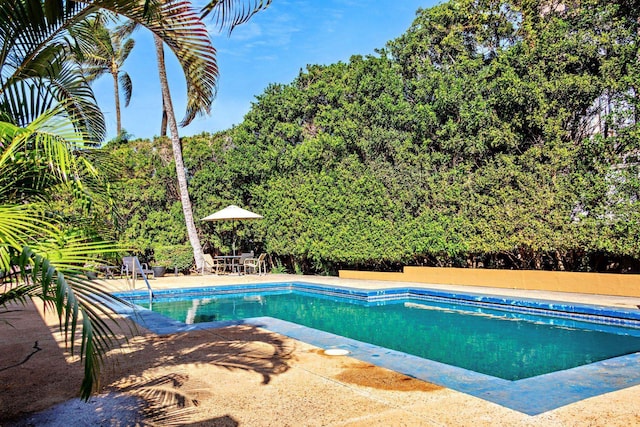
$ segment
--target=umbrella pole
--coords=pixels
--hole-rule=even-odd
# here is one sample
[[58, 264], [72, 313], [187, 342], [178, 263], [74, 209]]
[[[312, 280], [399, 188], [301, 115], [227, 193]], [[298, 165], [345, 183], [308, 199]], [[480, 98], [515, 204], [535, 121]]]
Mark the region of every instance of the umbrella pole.
[[236, 227], [235, 220], [236, 219], [232, 220], [233, 228], [233, 234], [232, 247], [232, 251], [234, 258], [236, 255], [236, 232]]

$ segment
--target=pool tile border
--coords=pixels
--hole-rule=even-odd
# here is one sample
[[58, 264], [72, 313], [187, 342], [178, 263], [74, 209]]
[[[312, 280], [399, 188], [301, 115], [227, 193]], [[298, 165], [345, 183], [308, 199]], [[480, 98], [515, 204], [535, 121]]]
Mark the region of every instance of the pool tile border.
[[[266, 329], [321, 348], [341, 348], [350, 351], [349, 356], [423, 380], [486, 400], [529, 415], [536, 415], [588, 398], [640, 384], [640, 352], [561, 371], [515, 381], [510, 381], [395, 351], [278, 319], [267, 317], [252, 318], [239, 321], [222, 321], [187, 325], [145, 309], [119, 306], [113, 308], [119, 313], [134, 320], [142, 326], [160, 335], [237, 325], [248, 324]], [[154, 292], [157, 299], [218, 293], [255, 292], [285, 290], [320, 292], [326, 295], [348, 297], [365, 302], [372, 302], [403, 298], [421, 298], [432, 300], [459, 301], [488, 308], [498, 305], [519, 312], [541, 314], [551, 311], [556, 315], [572, 319], [597, 321], [606, 324], [640, 327], [640, 311], [582, 304], [570, 304], [553, 301], [508, 298], [469, 293], [448, 292], [424, 288], [399, 288], [376, 290], [366, 290], [301, 282], [273, 283], [159, 290]], [[149, 295], [145, 292], [116, 293], [118, 297], [137, 297], [144, 301]]]

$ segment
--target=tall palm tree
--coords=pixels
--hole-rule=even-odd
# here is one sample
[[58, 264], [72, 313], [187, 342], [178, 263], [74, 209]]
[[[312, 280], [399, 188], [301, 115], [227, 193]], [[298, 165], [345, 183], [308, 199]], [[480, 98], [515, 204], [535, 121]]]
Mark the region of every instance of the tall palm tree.
[[99, 10], [107, 10], [132, 19], [150, 29], [168, 44], [182, 65], [187, 82], [189, 101], [184, 121], [188, 121], [203, 109], [208, 109], [213, 101], [217, 72], [213, 48], [198, 16], [178, 3], [167, 0], [148, 0], [146, 4], [124, 0], [89, 0], [82, 2], [67, 0], [0, 0], [0, 148], [0, 280], [13, 282], [12, 286], [3, 288], [0, 298], [0, 309], [10, 302], [39, 297], [52, 306], [61, 319], [61, 326], [68, 334], [73, 345], [77, 326], [82, 328], [80, 352], [85, 362], [85, 377], [81, 387], [82, 396], [86, 399], [97, 385], [100, 369], [101, 354], [109, 347], [113, 333], [101, 317], [109, 311], [97, 301], [109, 297], [107, 293], [81, 277], [82, 265], [116, 249], [112, 244], [88, 240], [86, 231], [71, 227], [47, 213], [47, 202], [65, 186], [76, 197], [87, 198], [94, 186], [98, 191], [108, 189], [108, 183], [101, 179], [85, 148], [104, 137], [104, 120], [79, 66], [68, 58], [68, 29]]
[[154, 36], [154, 41], [158, 63], [158, 67], [163, 103], [163, 119], [166, 118], [166, 122], [169, 130], [171, 139], [179, 191], [187, 232], [193, 251], [197, 269], [199, 272], [202, 268], [203, 260], [203, 252], [193, 217], [193, 211], [191, 201], [189, 195], [186, 175], [182, 153], [182, 149], [169, 88], [164, 59], [163, 43], [159, 37]]
[[[175, 161], [178, 185], [188, 237], [193, 250], [197, 271], [201, 270], [203, 263], [203, 252], [193, 217], [193, 211], [188, 191], [188, 187], [182, 152], [182, 148], [169, 88], [164, 57], [164, 53], [162, 40], [157, 35], [154, 39], [161, 87], [163, 112], [161, 130], [162, 134], [168, 126]], [[230, 34], [234, 27], [247, 21], [260, 10], [269, 6], [272, 1], [246, 0], [241, 8], [237, 0], [213, 0], [204, 6], [201, 12], [203, 18], [212, 13], [214, 18], [221, 29], [228, 28]], [[183, 120], [181, 125], [187, 125], [190, 121]], [[209, 112], [208, 108], [203, 110]]]
[[133, 27], [125, 25], [121, 25], [112, 30], [106, 26], [106, 18], [104, 14], [97, 14], [96, 18], [84, 20], [72, 28], [71, 33], [78, 42], [77, 57], [83, 68], [85, 77], [89, 83], [108, 73], [113, 78], [117, 136], [122, 133], [120, 98], [120, 87], [123, 91], [125, 107], [129, 105], [132, 93], [132, 81], [128, 73], [123, 70], [123, 66], [135, 46], [135, 41], [130, 37]]

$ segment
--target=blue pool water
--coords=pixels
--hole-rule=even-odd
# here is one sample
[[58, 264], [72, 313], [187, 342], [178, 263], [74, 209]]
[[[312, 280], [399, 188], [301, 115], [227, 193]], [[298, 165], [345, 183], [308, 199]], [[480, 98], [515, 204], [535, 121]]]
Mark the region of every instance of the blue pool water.
[[410, 298], [399, 298], [370, 302], [355, 299], [294, 290], [234, 294], [185, 296], [156, 300], [152, 305], [153, 311], [187, 324], [213, 321], [247, 319], [266, 316], [284, 320], [368, 343], [500, 378], [513, 381], [571, 368], [640, 351], [640, 330], [614, 325], [601, 325], [580, 320], [536, 315], [470, 305], [459, 302], [452, 303]]

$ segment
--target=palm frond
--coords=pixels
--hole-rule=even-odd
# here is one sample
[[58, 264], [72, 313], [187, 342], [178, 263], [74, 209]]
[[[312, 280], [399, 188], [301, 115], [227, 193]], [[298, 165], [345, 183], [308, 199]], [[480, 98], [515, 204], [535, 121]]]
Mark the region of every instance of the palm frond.
[[272, 0], [212, 0], [202, 8], [201, 13], [203, 19], [211, 14], [220, 30], [227, 29], [230, 34], [236, 26], [246, 22], [257, 13], [262, 10], [267, 8], [271, 4]]
[[119, 82], [124, 92], [123, 94], [126, 108], [129, 104], [131, 99], [132, 93], [132, 82], [129, 74], [125, 72], [121, 72], [119, 76]]
[[[48, 46], [58, 43], [56, 38], [60, 36], [59, 28], [82, 13], [88, 6], [79, 2], [59, 2], [35, 0], [20, 0], [18, 1], [6, 1], [0, 2], [0, 41], [3, 48], [0, 52], [0, 64], [3, 76], [10, 74], [24, 75], [24, 67], [29, 68], [34, 56], [38, 54]], [[6, 68], [11, 69], [8, 73]]]
[[30, 283], [20, 283], [17, 277], [18, 273], [7, 271], [2, 271], [1, 280], [5, 282], [15, 283], [15, 286], [9, 288], [1, 293], [0, 294], [0, 307], [6, 307], [8, 303], [18, 303], [24, 305], [30, 300], [32, 296], [38, 288], [38, 285]]
[[83, 66], [84, 71], [83, 72], [85, 78], [88, 83], [91, 83], [109, 72], [107, 68], [103, 66], [96, 62], [94, 66]]
[[[56, 158], [44, 158], [39, 155], [45, 152], [54, 150], [49, 150], [37, 145], [41, 140], [32, 138], [33, 130], [21, 128], [9, 123], [0, 123], [0, 138], [3, 142], [3, 146], [0, 152], [0, 194], [3, 198], [5, 203], [24, 204], [25, 200], [45, 200], [47, 195], [47, 189], [58, 184], [64, 176], [54, 165]], [[62, 165], [68, 163], [68, 157], [63, 153]]]
[[26, 200], [30, 203], [38, 203], [46, 201], [49, 195], [46, 190], [55, 187], [60, 181], [54, 176], [48, 173], [49, 167], [45, 162], [32, 159], [27, 153], [13, 153], [14, 158], [12, 162], [7, 163], [0, 165], [0, 196], [5, 203], [11, 203], [18, 202], [24, 205]]
[[[117, 343], [114, 339], [117, 335], [110, 325], [115, 321], [114, 313], [106, 306], [110, 304], [127, 304], [126, 302], [112, 296], [95, 284], [82, 277], [78, 268], [68, 269], [57, 265], [28, 247], [24, 247], [19, 251], [10, 247], [10, 262], [19, 272], [24, 284], [11, 289], [15, 292], [3, 293], [0, 299], [0, 307], [13, 299], [23, 300], [36, 297], [43, 299], [48, 307], [54, 309], [60, 320], [60, 329], [65, 332], [65, 341], [73, 355], [77, 347], [84, 362], [85, 375], [81, 387], [81, 397], [87, 399], [99, 384], [99, 373], [103, 362], [102, 356]], [[76, 331], [81, 328], [82, 333], [78, 343], [76, 343]], [[117, 322], [118, 326], [122, 327], [122, 322]], [[130, 333], [132, 325], [128, 325]]]
[[103, 140], [106, 133], [106, 128], [103, 115], [97, 104], [93, 91], [82, 75], [79, 69], [66, 62], [56, 78], [50, 81], [50, 90], [56, 97], [59, 105], [63, 106], [67, 114], [77, 131], [85, 135], [86, 140], [96, 143]]
[[93, 4], [121, 14], [147, 28], [163, 40], [166, 45], [173, 51], [181, 65], [186, 79], [187, 89], [187, 106], [185, 115], [180, 124], [186, 126], [199, 114], [209, 113], [215, 97], [218, 73], [218, 69], [215, 57], [216, 52], [211, 43], [206, 27], [189, 1], [151, 0], [145, 3], [133, 3], [128, 0], [103, 0], [94, 2]]
[[119, 57], [119, 61], [121, 65], [129, 56], [135, 46], [135, 40], [130, 38], [126, 39], [120, 51]]
[[58, 269], [65, 271], [82, 271], [85, 264], [94, 264], [100, 262], [100, 257], [107, 251], [115, 252], [123, 249], [111, 242], [97, 241], [98, 242], [87, 241], [87, 236], [77, 231], [72, 231], [63, 235], [58, 235], [59, 240], [50, 239], [46, 241], [40, 242], [34, 248], [37, 252], [46, 256], [48, 260], [55, 264]]
[[[215, 56], [216, 52], [211, 43], [206, 27], [189, 1], [163, 0], [150, 0], [143, 2], [132, 2], [128, 0], [96, 0], [87, 2], [93, 7], [110, 11], [121, 15], [129, 19], [133, 22], [147, 28], [162, 39], [173, 52], [182, 66], [186, 81], [187, 89], [187, 106], [185, 115], [180, 124], [185, 127], [199, 114], [209, 113], [215, 97], [218, 72]], [[122, 30], [125, 34], [131, 30], [134, 24], [125, 24]]]
[[[33, 0], [22, 0], [13, 2], [0, 2], [0, 42], [4, 48], [0, 52], [0, 108], [10, 116], [15, 123], [24, 126], [54, 105], [73, 96], [79, 97], [79, 101], [64, 104], [68, 107], [77, 107], [87, 103], [95, 102], [92, 92], [83, 78], [78, 67], [69, 67], [67, 42], [64, 37], [66, 25], [90, 12], [92, 8], [77, 2], [56, 2]], [[104, 136], [104, 124], [101, 114], [96, 114], [97, 106], [82, 114], [73, 109], [67, 114], [79, 118], [74, 123], [78, 126], [88, 125], [86, 131], [93, 134], [95, 140]], [[72, 82], [72, 86], [64, 87]]]
[[[36, 235], [47, 235], [50, 237], [55, 236], [57, 229], [56, 225], [49, 221], [45, 220], [43, 206], [34, 204], [19, 204], [17, 205], [0, 205], [0, 240], [3, 244], [18, 248], [30, 243], [30, 237]], [[9, 266], [0, 264], [0, 269], [7, 270]]]
[[[95, 104], [95, 99], [86, 81], [73, 73], [73, 69], [54, 61], [43, 75], [37, 78], [26, 71], [34, 69], [32, 63], [43, 49], [52, 49], [51, 44], [61, 51], [68, 51], [64, 34], [74, 24], [100, 9], [122, 15], [146, 27], [159, 36], [175, 54], [182, 66], [187, 83], [188, 105], [181, 125], [189, 124], [198, 114], [209, 113], [215, 96], [218, 72], [214, 51], [205, 26], [188, 1], [150, 0], [143, 2], [132, 2], [128, 0], [89, 0], [85, 2], [65, 1], [20, 0], [15, 2], [0, 2], [0, 42], [4, 47], [0, 53], [0, 111], [12, 111], [17, 124], [24, 125], [43, 111], [51, 107], [55, 101], [73, 96], [80, 97], [77, 101], [64, 103], [77, 126], [84, 126], [87, 133], [96, 141], [104, 137], [104, 119]], [[35, 108], [31, 111], [21, 104], [27, 94], [26, 99], [43, 99], [26, 103]], [[73, 84], [69, 88], [63, 84]], [[76, 79], [68, 79], [73, 75]]]
[[44, 79], [23, 79], [15, 80], [13, 84], [5, 85], [0, 102], [0, 108], [10, 117], [12, 122], [21, 126], [25, 126], [44, 111], [48, 110], [52, 107], [54, 100], [47, 88], [47, 81]]
[[10, 114], [18, 125], [25, 126], [55, 106], [60, 105], [66, 108], [66, 114], [72, 118], [74, 126], [86, 134], [91, 136], [91, 140], [101, 140], [106, 132], [103, 115], [97, 106], [93, 92], [82, 74], [82, 69], [67, 61], [66, 54], [67, 50], [62, 47], [44, 49], [41, 53], [33, 57], [29, 67], [21, 67], [22, 74], [12, 74], [9, 79], [5, 80], [3, 89], [0, 93], [0, 108]]
[[126, 21], [117, 26], [114, 31], [118, 37], [122, 40], [132, 35], [134, 31], [138, 28], [139, 25], [140, 24], [132, 20], [126, 20]]
[[[89, 212], [90, 206], [97, 202], [109, 211], [115, 212], [115, 204], [111, 197], [111, 182], [117, 174], [116, 167], [110, 157], [98, 150], [87, 150], [86, 137], [81, 133], [60, 113], [66, 109], [60, 106], [40, 117], [26, 128], [22, 128], [6, 123], [0, 123], [0, 139], [2, 146], [0, 153], [0, 194], [6, 203], [19, 206], [12, 209], [25, 209], [24, 218], [35, 218], [31, 229], [10, 223], [7, 228], [7, 233], [12, 230], [17, 233], [24, 228], [25, 233], [19, 234], [47, 237], [46, 233], [35, 233], [36, 228], [56, 230], [52, 217], [45, 222], [42, 206], [32, 203], [25, 203], [25, 200], [31, 199], [43, 201], [48, 195], [70, 193], [87, 208], [85, 213]], [[10, 241], [15, 248], [25, 244], [25, 240], [12, 240], [8, 237], [2, 237], [6, 241]], [[105, 166], [105, 170], [95, 165]], [[7, 221], [13, 216], [7, 215]], [[26, 212], [28, 206], [31, 210]]]

